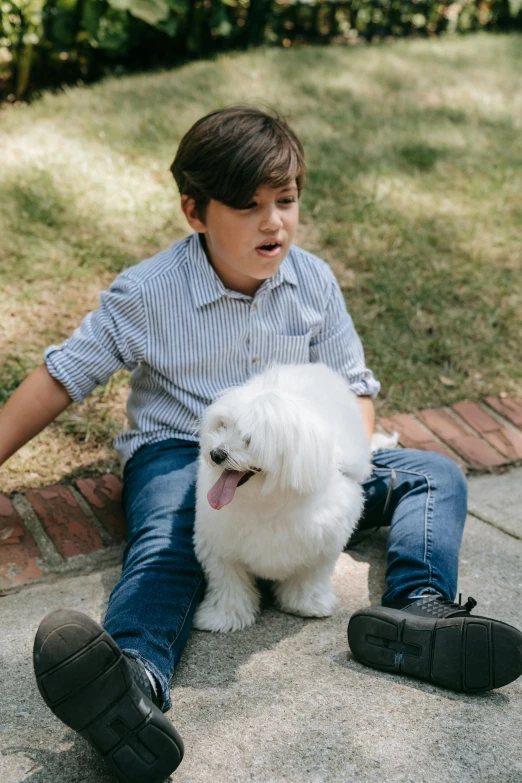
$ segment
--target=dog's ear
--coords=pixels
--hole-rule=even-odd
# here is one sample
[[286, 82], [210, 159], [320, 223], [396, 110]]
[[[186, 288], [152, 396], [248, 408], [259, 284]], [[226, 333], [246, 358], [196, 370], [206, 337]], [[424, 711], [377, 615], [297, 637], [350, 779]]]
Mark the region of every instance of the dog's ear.
[[300, 494], [306, 494], [316, 492], [326, 485], [335, 467], [334, 448], [334, 438], [323, 420], [310, 408], [295, 404], [289, 398], [279, 400], [272, 412], [275, 416], [265, 431], [267, 436], [273, 441], [271, 468], [267, 473], [267, 477], [262, 492], [268, 494], [279, 489], [283, 490], [291, 489]]

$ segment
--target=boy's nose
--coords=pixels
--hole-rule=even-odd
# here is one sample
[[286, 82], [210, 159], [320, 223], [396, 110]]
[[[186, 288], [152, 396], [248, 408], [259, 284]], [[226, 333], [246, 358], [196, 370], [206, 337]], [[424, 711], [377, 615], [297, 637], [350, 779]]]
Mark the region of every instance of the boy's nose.
[[263, 231], [268, 231], [266, 230], [274, 231], [283, 226], [283, 221], [279, 212], [276, 206], [272, 207], [267, 215], [265, 215], [260, 228]]
[[227, 452], [222, 449], [215, 449], [210, 452], [210, 456], [213, 461], [217, 464], [221, 464], [225, 460], [227, 456]]

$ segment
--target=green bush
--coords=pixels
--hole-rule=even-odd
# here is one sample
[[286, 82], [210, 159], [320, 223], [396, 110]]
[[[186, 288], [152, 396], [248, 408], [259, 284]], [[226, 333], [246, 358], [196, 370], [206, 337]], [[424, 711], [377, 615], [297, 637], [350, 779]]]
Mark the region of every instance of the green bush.
[[268, 43], [289, 46], [301, 42], [342, 40], [348, 42], [412, 35], [435, 35], [445, 31], [465, 32], [479, 29], [506, 30], [522, 28], [522, 0], [356, 0], [329, 2], [322, 0], [0, 0], [0, 97], [20, 98], [39, 88], [81, 80], [93, 80], [110, 71], [142, 69], [172, 65], [188, 58], [204, 56], [218, 51]]

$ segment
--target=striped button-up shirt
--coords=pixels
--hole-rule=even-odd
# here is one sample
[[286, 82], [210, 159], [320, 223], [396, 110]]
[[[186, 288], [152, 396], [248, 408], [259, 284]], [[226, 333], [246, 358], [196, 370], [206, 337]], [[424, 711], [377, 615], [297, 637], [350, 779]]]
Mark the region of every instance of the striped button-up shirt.
[[253, 297], [226, 289], [205, 255], [198, 233], [194, 233], [166, 250], [123, 271], [100, 297], [100, 308], [88, 314], [70, 338], [45, 350], [44, 357], [50, 374], [62, 383], [73, 400], [82, 401], [97, 385], [105, 384], [113, 373], [122, 368], [132, 370], [127, 408], [129, 429], [116, 436], [114, 444], [123, 465], [140, 446], [173, 437], [198, 441], [198, 421], [205, 409], [223, 389], [245, 383], [253, 374], [262, 372], [269, 364], [322, 362], [342, 374], [355, 394], [376, 397], [381, 387], [365, 364], [363, 349], [335, 277], [325, 261], [293, 245], [276, 273], [261, 284]]

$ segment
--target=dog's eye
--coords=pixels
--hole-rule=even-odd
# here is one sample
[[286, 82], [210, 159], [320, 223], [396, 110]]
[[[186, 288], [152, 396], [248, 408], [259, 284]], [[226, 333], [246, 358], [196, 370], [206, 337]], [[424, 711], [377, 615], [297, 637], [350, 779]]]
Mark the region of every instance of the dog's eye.
[[245, 444], [248, 446], [250, 445], [251, 441], [251, 440], [250, 436], [245, 436], [243, 439]]

